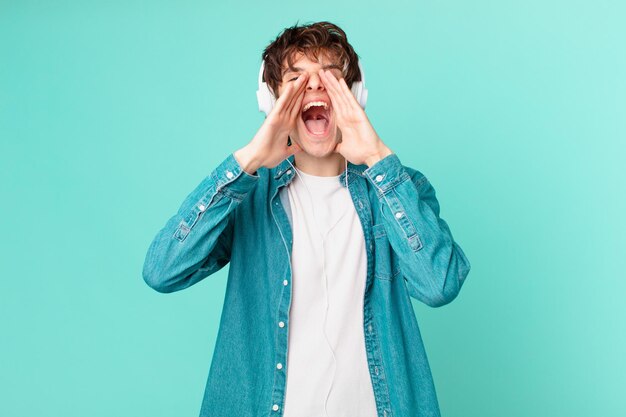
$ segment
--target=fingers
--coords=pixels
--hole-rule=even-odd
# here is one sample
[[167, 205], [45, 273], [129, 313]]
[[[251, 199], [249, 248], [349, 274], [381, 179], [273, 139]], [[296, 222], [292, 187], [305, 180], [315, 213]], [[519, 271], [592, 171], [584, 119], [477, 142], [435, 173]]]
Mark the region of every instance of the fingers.
[[353, 109], [355, 104], [358, 104], [355, 99], [343, 78], [338, 81], [331, 72], [322, 70], [320, 74], [326, 88], [331, 96], [331, 101], [334, 97], [337, 106], [339, 106], [340, 111], [345, 112]]
[[341, 91], [336, 86], [337, 81], [332, 73], [328, 73], [324, 71], [320, 72], [320, 77], [322, 80], [331, 100], [334, 112], [337, 116], [337, 121], [338, 125], [342, 125], [343, 121], [349, 113], [349, 107], [346, 102]]
[[299, 76], [295, 82], [296, 84], [290, 93], [289, 102], [285, 109], [288, 114], [290, 114], [297, 100], [306, 87], [307, 75], [306, 73]]
[[300, 92], [304, 90], [306, 83], [307, 75], [306, 73], [299, 76], [295, 82], [289, 82], [279, 98], [276, 103], [276, 107], [277, 111], [282, 111], [286, 109], [288, 113], [290, 112], [295, 100], [298, 96]]
[[301, 75], [302, 79], [302, 83], [294, 94], [293, 99], [290, 104], [289, 113], [290, 119], [294, 120], [296, 116], [300, 114], [302, 103], [306, 89], [308, 78], [308, 74]]
[[292, 106], [290, 110], [289, 117], [291, 121], [295, 121], [300, 114], [305, 93], [306, 87], [306, 82], [303, 82], [303, 87], [299, 89]]
[[348, 98], [350, 103], [354, 104], [358, 104], [358, 103], [351, 90], [348, 86], [344, 78], [341, 78], [339, 81], [340, 86], [343, 91], [345, 96]]
[[320, 79], [322, 82], [328, 93], [332, 103], [332, 105], [336, 112], [340, 112], [342, 108], [343, 104], [336, 92], [336, 89], [329, 77], [335, 78], [332, 74], [327, 74], [325, 70], [320, 70], [319, 73]]

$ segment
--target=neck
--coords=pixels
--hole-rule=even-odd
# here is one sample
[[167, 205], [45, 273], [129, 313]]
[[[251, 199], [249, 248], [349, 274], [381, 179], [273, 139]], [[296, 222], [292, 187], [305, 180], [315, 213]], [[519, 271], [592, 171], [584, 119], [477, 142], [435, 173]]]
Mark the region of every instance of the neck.
[[340, 153], [333, 153], [324, 157], [319, 158], [305, 153], [306, 152], [298, 152], [294, 157], [297, 168], [307, 174], [318, 176], [336, 176], [341, 174], [345, 168], [345, 159]]

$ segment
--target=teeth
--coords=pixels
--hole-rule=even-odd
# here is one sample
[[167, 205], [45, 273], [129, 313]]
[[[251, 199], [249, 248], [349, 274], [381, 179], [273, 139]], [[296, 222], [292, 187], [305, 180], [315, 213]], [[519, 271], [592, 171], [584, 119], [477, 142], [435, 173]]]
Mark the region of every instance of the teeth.
[[322, 106], [326, 109], [328, 109], [328, 105], [326, 102], [320, 101], [313, 101], [315, 102], [310, 102], [305, 105], [302, 111], [303, 112], [307, 111], [310, 108], [314, 106]]

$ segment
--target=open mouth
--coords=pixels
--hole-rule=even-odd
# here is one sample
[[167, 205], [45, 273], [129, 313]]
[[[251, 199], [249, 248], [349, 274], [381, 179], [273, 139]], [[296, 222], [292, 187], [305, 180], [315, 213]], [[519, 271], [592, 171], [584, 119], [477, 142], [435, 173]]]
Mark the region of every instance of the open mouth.
[[329, 104], [323, 101], [312, 101], [305, 105], [301, 114], [302, 121], [303, 121], [307, 131], [312, 137], [323, 137], [328, 136], [331, 118], [331, 108]]

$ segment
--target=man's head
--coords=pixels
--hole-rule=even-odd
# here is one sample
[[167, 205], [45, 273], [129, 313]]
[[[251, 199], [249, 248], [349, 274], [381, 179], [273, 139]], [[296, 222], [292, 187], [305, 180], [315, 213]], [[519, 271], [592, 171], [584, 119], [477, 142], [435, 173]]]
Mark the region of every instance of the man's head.
[[263, 78], [275, 96], [279, 97], [285, 86], [305, 71], [309, 76], [302, 105], [304, 110], [308, 103], [323, 101], [328, 106], [314, 106], [307, 109], [297, 121], [296, 128], [289, 136], [298, 143], [306, 153], [318, 157], [323, 157], [333, 152], [337, 141], [337, 129], [330, 99], [318, 73], [319, 69], [329, 69], [338, 79], [343, 77], [349, 87], [356, 81], [362, 81], [358, 65], [358, 56], [347, 40], [345, 32], [337, 26], [328, 22], [318, 22], [302, 26], [297, 25], [285, 29], [264, 51], [262, 56], [265, 63]]
[[296, 25], [283, 30], [272, 43], [267, 46], [262, 55], [265, 65], [263, 78], [277, 98], [278, 86], [284, 81], [283, 76], [285, 68], [294, 68], [295, 58], [298, 54], [304, 54], [310, 59], [315, 61], [321, 52], [325, 52], [333, 57], [336, 61], [342, 65], [342, 71], [345, 80], [349, 87], [355, 81], [360, 81], [360, 72], [358, 66], [358, 56], [348, 41], [345, 32], [333, 23], [323, 21], [301, 26]]

